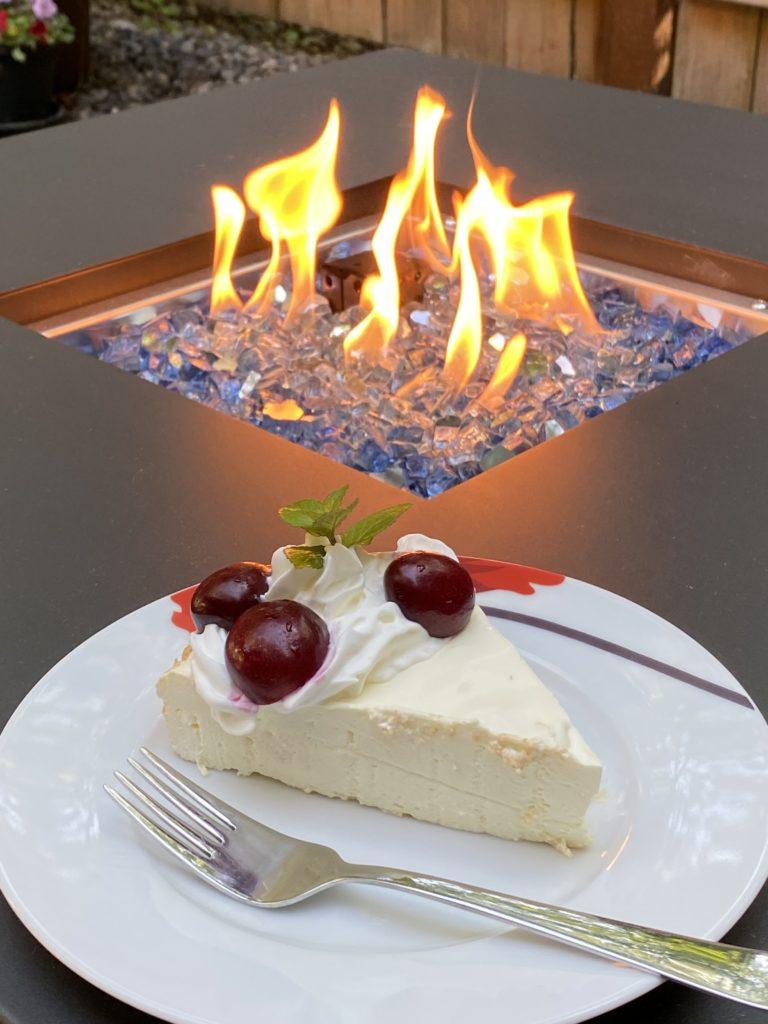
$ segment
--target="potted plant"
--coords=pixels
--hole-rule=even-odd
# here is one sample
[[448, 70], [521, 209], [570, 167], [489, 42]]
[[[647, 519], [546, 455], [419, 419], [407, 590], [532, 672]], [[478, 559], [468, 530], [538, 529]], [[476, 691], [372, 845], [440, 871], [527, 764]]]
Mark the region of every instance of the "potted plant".
[[58, 44], [71, 42], [74, 38], [74, 30], [68, 17], [59, 10], [54, 0], [0, 0], [0, 123], [5, 125], [46, 120], [55, 112], [54, 94], [54, 75]]

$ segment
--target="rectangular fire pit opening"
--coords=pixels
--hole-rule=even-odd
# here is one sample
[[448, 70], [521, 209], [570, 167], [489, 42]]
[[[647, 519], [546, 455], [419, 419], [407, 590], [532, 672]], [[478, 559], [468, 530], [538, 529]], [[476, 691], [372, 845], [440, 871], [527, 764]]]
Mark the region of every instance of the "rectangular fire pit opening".
[[[493, 310], [491, 276], [480, 276], [483, 311], [483, 347], [471, 380], [458, 389], [444, 377], [445, 352], [458, 301], [455, 286], [411, 252], [400, 252], [401, 325], [385, 356], [350, 368], [344, 357], [344, 340], [363, 315], [358, 302], [362, 281], [375, 267], [370, 248], [375, 222], [371, 215], [336, 228], [318, 255], [317, 287], [323, 298], [288, 331], [280, 326], [290, 295], [287, 286], [277, 286], [271, 308], [262, 316], [209, 315], [209, 280], [199, 275], [143, 290], [126, 301], [116, 300], [57, 316], [37, 325], [48, 336], [210, 407], [234, 415], [321, 454], [425, 497], [435, 496], [645, 392], [768, 330], [768, 313], [761, 302], [591, 256], [577, 255], [578, 274], [602, 332], [588, 335], [566, 317], [550, 325], [534, 324], [514, 311]], [[255, 287], [267, 263], [267, 255], [258, 253], [234, 266], [231, 278], [243, 296]], [[522, 332], [526, 338], [518, 369], [506, 384], [498, 381], [503, 354]], [[446, 215], [449, 234], [456, 223]]]

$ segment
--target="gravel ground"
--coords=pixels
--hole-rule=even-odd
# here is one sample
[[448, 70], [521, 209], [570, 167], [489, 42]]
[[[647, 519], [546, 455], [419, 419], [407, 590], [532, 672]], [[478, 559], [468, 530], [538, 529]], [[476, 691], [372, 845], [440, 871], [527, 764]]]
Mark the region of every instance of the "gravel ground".
[[174, 22], [163, 26], [153, 23], [120, 0], [93, 0], [91, 10], [91, 69], [89, 79], [72, 102], [71, 117], [80, 118], [112, 112], [168, 98], [207, 91], [221, 85], [246, 82], [284, 72], [290, 72], [358, 54], [376, 47], [374, 43], [255, 16], [201, 8], [184, 11]]

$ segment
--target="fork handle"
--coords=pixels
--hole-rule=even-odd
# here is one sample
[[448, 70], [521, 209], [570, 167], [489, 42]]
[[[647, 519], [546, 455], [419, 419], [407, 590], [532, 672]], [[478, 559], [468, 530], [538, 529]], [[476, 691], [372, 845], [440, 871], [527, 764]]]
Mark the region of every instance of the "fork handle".
[[768, 953], [684, 936], [601, 917], [431, 876], [366, 865], [349, 865], [344, 880], [384, 886], [419, 895], [520, 926], [576, 947], [751, 1006], [768, 1009]]

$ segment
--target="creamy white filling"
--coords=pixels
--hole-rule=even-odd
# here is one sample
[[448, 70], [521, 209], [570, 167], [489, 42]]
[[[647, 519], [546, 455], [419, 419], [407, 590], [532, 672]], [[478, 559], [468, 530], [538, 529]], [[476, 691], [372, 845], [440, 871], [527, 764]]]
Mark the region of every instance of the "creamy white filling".
[[[322, 570], [294, 567], [281, 547], [273, 554], [271, 579], [265, 600], [291, 599], [307, 605], [326, 621], [330, 634], [329, 655], [316, 675], [297, 691], [269, 707], [285, 712], [318, 704], [338, 696], [353, 697], [361, 693], [366, 684], [386, 682], [400, 672], [431, 657], [446, 641], [430, 637], [423, 627], [405, 618], [397, 605], [386, 600], [383, 577], [387, 567], [397, 555], [410, 551], [430, 551], [456, 558], [455, 552], [439, 541], [415, 533], [399, 539], [395, 552], [370, 554], [359, 548], [347, 548], [340, 544], [327, 546]], [[222, 729], [235, 736], [252, 732], [258, 707], [233, 685], [225, 662], [226, 629], [208, 624], [201, 634], [192, 634], [190, 665], [196, 690]]]

